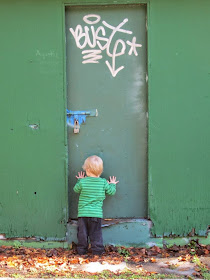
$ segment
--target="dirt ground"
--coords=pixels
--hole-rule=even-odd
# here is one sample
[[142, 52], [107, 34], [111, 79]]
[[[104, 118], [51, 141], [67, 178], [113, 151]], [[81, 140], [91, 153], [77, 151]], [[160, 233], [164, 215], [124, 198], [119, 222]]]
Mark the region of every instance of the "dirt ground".
[[149, 248], [123, 247], [107, 246], [105, 254], [101, 256], [95, 256], [91, 254], [91, 248], [87, 255], [81, 256], [78, 255], [74, 243], [71, 249], [38, 249], [22, 247], [0, 246], [0, 277], [27, 278], [77, 278], [112, 279], [117, 278], [132, 279], [143, 278], [158, 279], [165, 278], [210, 279], [210, 245], [200, 245], [196, 240], [185, 246], [180, 246], [174, 245], [169, 248], [160, 248], [156, 246]]

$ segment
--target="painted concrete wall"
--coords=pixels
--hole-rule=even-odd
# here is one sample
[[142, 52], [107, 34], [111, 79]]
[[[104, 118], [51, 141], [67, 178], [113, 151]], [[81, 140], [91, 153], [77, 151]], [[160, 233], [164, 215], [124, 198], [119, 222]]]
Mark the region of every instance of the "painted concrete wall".
[[210, 4], [209, 0], [199, 1], [173, 1], [160, 0], [151, 2], [149, 42], [149, 67], [150, 71], [149, 82], [149, 212], [154, 225], [153, 232], [158, 236], [171, 234], [186, 235], [194, 229], [197, 234], [205, 234], [207, 227], [210, 223], [210, 194], [209, 190], [210, 184], [210, 127], [209, 123], [210, 115], [210, 38], [208, 34], [210, 26]]
[[62, 9], [60, 3], [53, 1], [18, 1], [14, 0], [10, 1], [2, 0], [0, 4], [0, 19], [1, 33], [0, 56], [0, 88], [1, 100], [0, 104], [1, 126], [0, 153], [1, 157], [0, 166], [1, 177], [0, 200], [0, 233], [4, 233], [7, 237], [30, 236], [51, 237], [61, 239], [65, 237], [66, 229], [65, 225], [67, 213], [67, 190], [65, 182], [65, 164], [66, 160], [64, 98], [64, 76], [62, 22]]
[[[1, 126], [0, 153], [1, 157], [0, 220], [0, 233], [5, 233], [7, 237], [22, 236], [36, 236], [61, 239], [65, 237], [67, 212], [67, 203], [66, 164], [67, 156], [65, 122], [65, 87], [64, 4], [61, 0], [19, 0], [0, 0], [1, 43], [0, 48], [0, 92], [2, 100], [0, 104]], [[148, 2], [148, 33], [149, 107], [149, 167], [148, 171], [149, 191], [149, 216], [154, 224], [153, 233], [158, 236], [174, 234], [179, 235], [186, 235], [194, 228], [196, 233], [204, 235], [209, 224], [210, 206], [209, 181], [210, 151], [209, 147], [210, 137], [209, 115], [210, 101], [210, 39], [209, 35], [210, 23], [210, 2], [206, 0], [199, 2], [195, 0], [178, 1], [152, 0]], [[118, 3], [131, 3], [131, 1], [122, 1]]]

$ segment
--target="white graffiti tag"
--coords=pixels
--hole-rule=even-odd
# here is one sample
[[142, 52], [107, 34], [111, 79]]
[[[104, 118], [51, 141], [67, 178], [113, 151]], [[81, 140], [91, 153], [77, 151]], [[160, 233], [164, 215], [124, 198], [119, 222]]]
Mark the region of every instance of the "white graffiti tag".
[[[84, 30], [81, 25], [77, 25], [75, 29], [69, 27], [69, 30], [73, 36], [77, 47], [82, 50], [83, 60], [82, 64], [93, 63], [99, 63], [99, 61], [102, 57], [102, 51], [106, 51], [107, 56], [111, 58], [111, 63], [107, 59], [105, 62], [113, 77], [115, 77], [120, 70], [125, 69], [123, 65], [117, 68], [116, 67], [116, 58], [125, 54], [127, 46], [129, 47], [128, 55], [133, 55], [138, 56], [137, 49], [138, 48], [142, 47], [142, 45], [136, 43], [136, 37], [133, 37], [131, 41], [126, 40], [126, 42], [121, 39], [115, 40], [113, 49], [111, 51], [111, 44], [116, 33], [118, 32], [130, 35], [134, 32], [121, 28], [128, 22], [128, 18], [124, 19], [121, 23], [116, 26], [112, 26], [105, 21], [102, 21], [102, 26], [99, 26], [96, 30], [94, 25], [100, 22], [101, 18], [99, 15], [94, 14], [90, 14], [83, 17], [83, 21], [90, 26], [84, 26]], [[112, 32], [108, 38], [106, 36], [106, 32], [105, 28]], [[92, 41], [91, 41], [89, 32], [93, 33], [92, 34]], [[87, 46], [89, 49], [84, 50]]]

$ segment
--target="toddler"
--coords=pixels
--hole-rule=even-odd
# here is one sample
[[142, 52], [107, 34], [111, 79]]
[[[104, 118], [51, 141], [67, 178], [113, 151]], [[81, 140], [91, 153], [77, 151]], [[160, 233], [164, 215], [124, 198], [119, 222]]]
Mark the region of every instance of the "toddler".
[[103, 162], [101, 158], [95, 155], [94, 155], [87, 158], [84, 163], [83, 168], [86, 172], [86, 177], [84, 172], [78, 172], [78, 176], [75, 177], [79, 180], [74, 187], [74, 192], [79, 193], [78, 216], [78, 235], [77, 233], [78, 241], [77, 250], [78, 254], [82, 255], [87, 253], [88, 247], [88, 236], [91, 244], [92, 253], [97, 255], [101, 255], [104, 251], [103, 241], [102, 236], [101, 221], [103, 217], [103, 212], [102, 208], [104, 199], [106, 194], [110, 195], [114, 195], [116, 191], [116, 184], [120, 181], [116, 181], [116, 177], [110, 177], [109, 182], [105, 179], [100, 177], [103, 171]]

